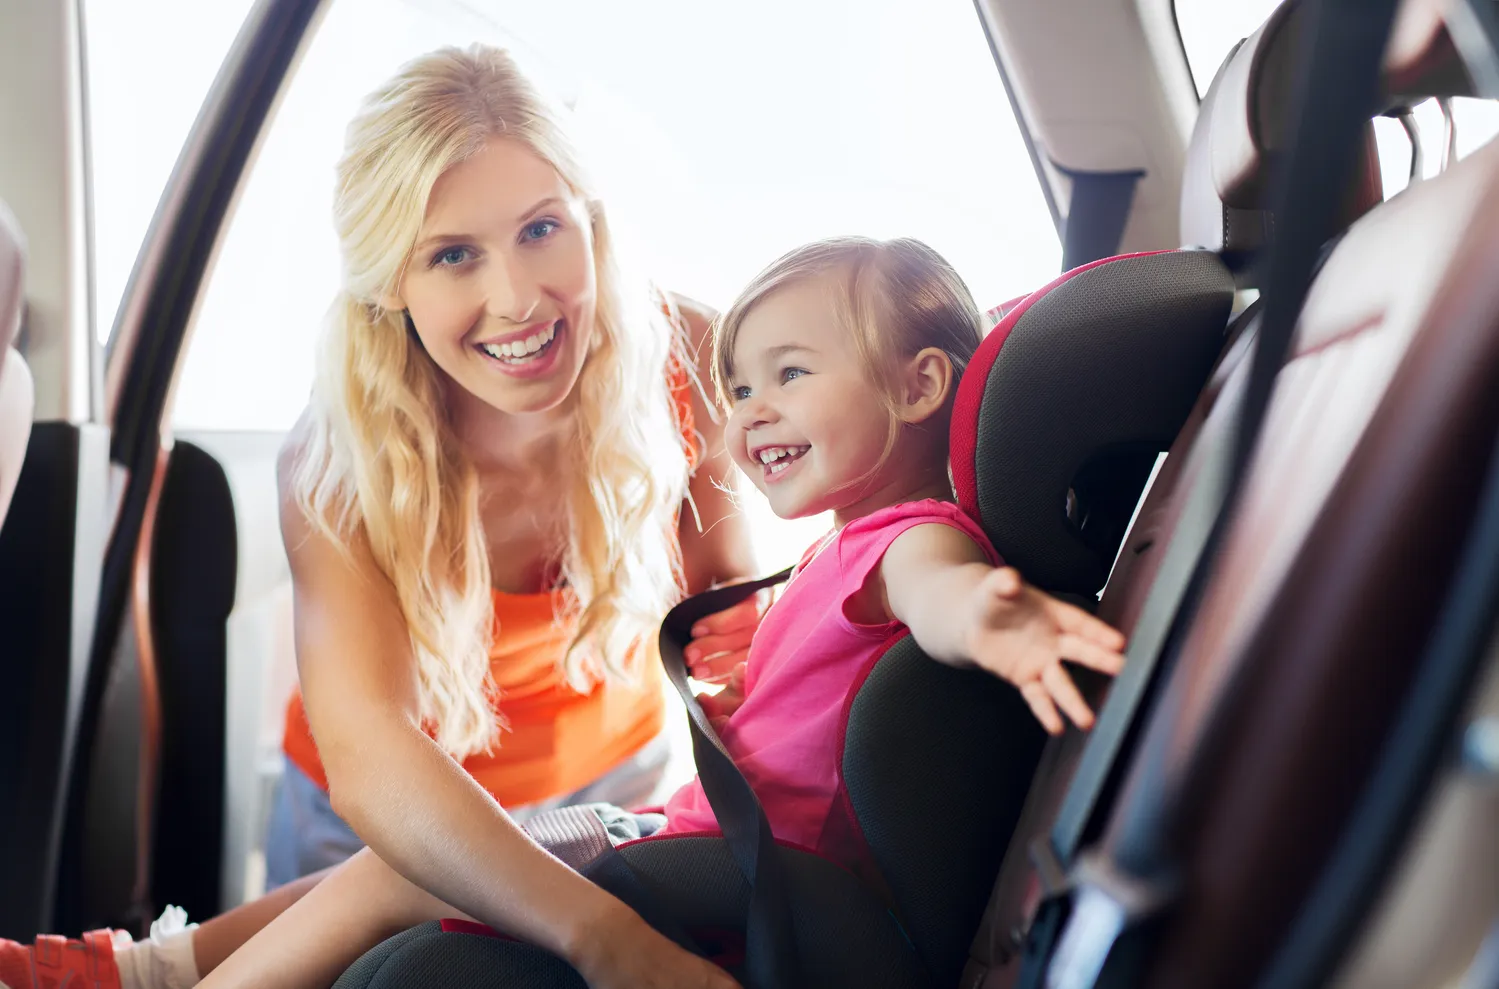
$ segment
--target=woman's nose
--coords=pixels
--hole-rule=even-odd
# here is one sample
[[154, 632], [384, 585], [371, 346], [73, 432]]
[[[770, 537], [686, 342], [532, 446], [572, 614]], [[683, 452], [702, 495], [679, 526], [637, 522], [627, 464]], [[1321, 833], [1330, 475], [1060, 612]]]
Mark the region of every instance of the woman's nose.
[[491, 317], [521, 325], [528, 323], [538, 307], [541, 295], [540, 285], [522, 260], [502, 255], [494, 258], [489, 266], [487, 290], [486, 310]]

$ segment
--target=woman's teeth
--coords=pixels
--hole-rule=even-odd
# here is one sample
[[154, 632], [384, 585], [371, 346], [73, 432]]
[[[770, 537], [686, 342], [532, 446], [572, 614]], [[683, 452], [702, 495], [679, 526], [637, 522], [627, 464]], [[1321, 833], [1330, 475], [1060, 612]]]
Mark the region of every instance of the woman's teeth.
[[768, 467], [768, 473], [773, 475], [781, 472], [788, 468], [790, 464], [811, 449], [809, 445], [790, 447], [774, 447], [761, 450], [758, 454], [759, 460]]
[[490, 356], [506, 363], [522, 363], [536, 358], [554, 340], [560, 320], [550, 325], [547, 329], [521, 340], [516, 340], [498, 344], [480, 344], [481, 349]]

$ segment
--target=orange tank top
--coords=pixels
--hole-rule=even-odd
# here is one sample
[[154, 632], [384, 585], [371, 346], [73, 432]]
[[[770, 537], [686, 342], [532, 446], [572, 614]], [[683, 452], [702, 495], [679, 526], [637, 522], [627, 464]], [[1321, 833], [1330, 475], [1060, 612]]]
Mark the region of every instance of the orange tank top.
[[[566, 591], [515, 594], [493, 591], [497, 631], [490, 652], [491, 670], [497, 690], [497, 716], [502, 706], [505, 729], [494, 751], [469, 757], [462, 765], [502, 806], [516, 807], [561, 796], [584, 787], [627, 759], [659, 734], [664, 725], [665, 699], [659, 660], [652, 643], [641, 665], [643, 672], [639, 685], [601, 684], [582, 695], [565, 683], [559, 662], [571, 637], [572, 626], [558, 617]], [[288, 707], [283, 746], [287, 759], [323, 789], [329, 787], [298, 689]], [[702, 456], [691, 404], [691, 380], [685, 369], [674, 359], [668, 369], [673, 405], [693, 470]]]

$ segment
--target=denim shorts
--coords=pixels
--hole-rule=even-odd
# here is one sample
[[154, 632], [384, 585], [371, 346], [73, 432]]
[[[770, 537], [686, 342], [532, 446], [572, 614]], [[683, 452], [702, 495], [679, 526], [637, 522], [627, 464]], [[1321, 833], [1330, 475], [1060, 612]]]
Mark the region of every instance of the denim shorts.
[[[266, 839], [266, 891], [340, 863], [365, 846], [363, 840], [332, 810], [329, 794], [289, 761], [273, 797]], [[506, 810], [521, 825], [537, 814], [565, 806], [580, 804], [599, 805], [607, 811], [599, 815], [617, 841], [652, 833], [659, 826], [652, 815], [629, 815], [617, 809], [643, 805], [654, 793], [667, 767], [671, 740], [663, 733], [621, 764], [583, 788], [556, 798]]]

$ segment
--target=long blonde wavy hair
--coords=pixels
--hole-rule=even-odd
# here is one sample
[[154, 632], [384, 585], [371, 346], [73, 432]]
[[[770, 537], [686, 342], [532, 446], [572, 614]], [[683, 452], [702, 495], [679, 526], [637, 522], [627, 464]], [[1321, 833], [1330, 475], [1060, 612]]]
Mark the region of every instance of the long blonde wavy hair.
[[496, 744], [499, 726], [488, 656], [495, 623], [476, 472], [456, 437], [444, 402], [444, 377], [412, 333], [405, 313], [383, 309], [378, 300], [395, 296], [437, 178], [497, 137], [521, 141], [552, 166], [589, 209], [597, 290], [594, 336], [573, 397], [573, 462], [558, 469], [567, 525], [557, 561], [567, 592], [559, 619], [575, 629], [561, 663], [569, 684], [583, 691], [606, 679], [628, 681], [638, 676], [642, 641], [681, 592], [681, 560], [673, 527], [687, 487], [687, 455], [667, 380], [669, 360], [689, 369], [678, 321], [668, 320], [646, 282], [622, 275], [604, 213], [562, 128], [562, 111], [543, 99], [510, 56], [497, 48], [441, 49], [413, 61], [367, 100], [348, 128], [345, 152], [338, 165], [334, 217], [341, 249], [343, 285], [322, 332], [307, 431], [293, 479], [297, 501], [314, 526], [346, 549], [362, 539], [399, 597], [417, 664], [422, 719], [442, 747], [460, 759]]

